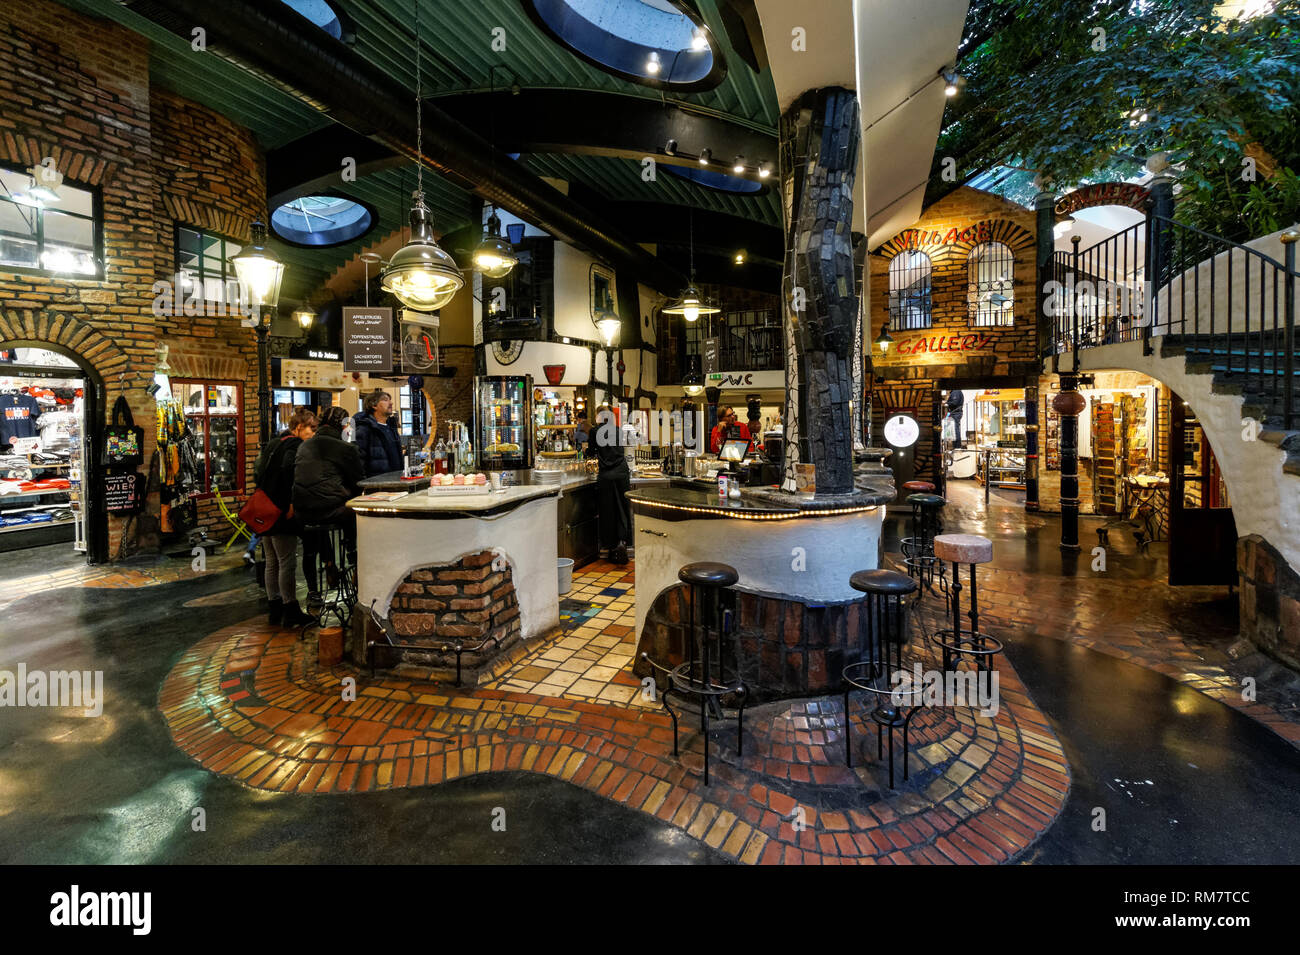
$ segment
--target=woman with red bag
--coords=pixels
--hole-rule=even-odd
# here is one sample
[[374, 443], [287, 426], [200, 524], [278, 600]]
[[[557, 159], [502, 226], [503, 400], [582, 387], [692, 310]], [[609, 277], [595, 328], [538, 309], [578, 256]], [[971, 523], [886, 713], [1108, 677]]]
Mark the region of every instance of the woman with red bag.
[[308, 409], [300, 407], [295, 410], [289, 421], [289, 433], [280, 439], [271, 450], [261, 473], [259, 487], [280, 511], [279, 517], [262, 539], [266, 556], [265, 583], [269, 606], [268, 622], [274, 626], [299, 627], [313, 619], [302, 611], [296, 599], [296, 565], [299, 528], [291, 507], [297, 453], [302, 444], [314, 436], [317, 426], [317, 417]]

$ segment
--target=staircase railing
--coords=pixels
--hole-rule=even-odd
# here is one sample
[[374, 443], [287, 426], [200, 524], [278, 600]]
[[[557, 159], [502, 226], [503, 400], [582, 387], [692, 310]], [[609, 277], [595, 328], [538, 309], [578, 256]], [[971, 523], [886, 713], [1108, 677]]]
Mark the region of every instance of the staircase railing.
[[1153, 216], [1082, 251], [1054, 253], [1047, 304], [1054, 331], [1052, 351], [1055, 355], [1114, 342], [1142, 340], [1145, 354], [1152, 354], [1154, 336], [1176, 336], [1190, 361], [1205, 364], [1215, 374], [1240, 384], [1249, 401], [1264, 408], [1266, 417], [1291, 430], [1300, 418], [1297, 406], [1296, 331], [1297, 293], [1296, 232], [1283, 235], [1284, 262], [1255, 249], [1161, 217]]

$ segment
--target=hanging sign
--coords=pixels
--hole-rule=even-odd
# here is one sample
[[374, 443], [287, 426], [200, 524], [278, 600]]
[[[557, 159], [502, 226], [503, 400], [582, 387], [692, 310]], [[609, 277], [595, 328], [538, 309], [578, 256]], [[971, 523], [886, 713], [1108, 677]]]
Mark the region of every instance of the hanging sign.
[[344, 372], [391, 373], [393, 351], [392, 308], [344, 307], [343, 312], [343, 368]]
[[710, 387], [729, 388], [783, 389], [785, 385], [785, 376], [783, 371], [739, 371], [735, 372], [715, 373], [707, 375], [707, 382]]
[[703, 363], [703, 372], [707, 374], [718, 372], [719, 350], [719, 338], [709, 338], [704, 340]]

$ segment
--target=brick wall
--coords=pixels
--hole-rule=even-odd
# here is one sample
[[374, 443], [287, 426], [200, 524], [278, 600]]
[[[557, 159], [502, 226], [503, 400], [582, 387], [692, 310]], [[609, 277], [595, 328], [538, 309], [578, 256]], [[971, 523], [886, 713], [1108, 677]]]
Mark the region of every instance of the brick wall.
[[[262, 153], [250, 132], [209, 109], [161, 88], [153, 88], [150, 95], [152, 140], [157, 194], [153, 205], [156, 239], [152, 278], [171, 282], [176, 270], [176, 226], [191, 226], [218, 233], [241, 244], [249, 240], [251, 221], [265, 217], [265, 171]], [[157, 339], [169, 346], [168, 360], [174, 377], [243, 383], [244, 441], [244, 493], [233, 495], [232, 508], [236, 510], [253, 488], [252, 468], [260, 449], [259, 437], [256, 345], [254, 331], [241, 326], [238, 315], [157, 316]], [[213, 499], [199, 501], [199, 521], [215, 537], [226, 538], [231, 531]]]
[[[174, 354], [191, 354], [200, 365], [219, 356], [245, 382], [246, 448], [256, 455], [255, 387], [250, 332], [240, 332], [235, 324], [193, 319], [158, 323], [153, 314], [153, 281], [174, 271], [173, 222], [187, 220], [246, 239], [248, 218], [263, 213], [265, 190], [259, 150], [248, 133], [202, 107], [149, 86], [149, 41], [124, 27], [82, 15], [49, 0], [0, 5], [0, 163], [24, 169], [51, 156], [68, 184], [99, 189], [103, 211], [104, 279], [32, 276], [0, 270], [0, 343], [16, 341], [57, 344], [90, 365], [104, 383], [106, 415], [119, 394], [126, 396], [138, 423], [144, 427], [146, 456], [154, 452], [154, 401], [148, 394], [159, 339], [170, 343]], [[109, 556], [118, 554], [123, 520], [109, 517]]]
[[429, 653], [409, 651], [403, 655], [404, 662], [435, 667], [455, 667], [455, 653], [432, 648], [447, 641], [460, 640], [470, 645], [495, 637], [498, 643], [479, 652], [465, 652], [462, 663], [471, 683], [474, 671], [518, 643], [521, 637], [519, 610], [511, 568], [508, 563], [502, 569], [494, 570], [491, 564], [497, 555], [491, 551], [480, 551], [448, 564], [427, 566], [411, 571], [397, 589], [389, 610], [389, 616], [394, 630], [402, 642], [431, 645]]
[[[1036, 381], [1038, 370], [1035, 313], [1035, 213], [994, 195], [963, 186], [927, 209], [920, 219], [868, 255], [871, 339], [890, 320], [890, 337], [915, 347], [905, 356], [896, 345], [882, 360], [879, 349], [872, 350], [872, 362], [876, 378], [873, 394], [875, 434], [883, 423], [882, 407], [898, 402], [900, 392], [915, 392], [921, 435], [916, 446], [927, 460], [918, 460], [918, 477], [933, 478], [930, 450], [934, 439], [931, 423], [932, 398], [922, 395], [926, 383], [946, 379], [987, 380], [1010, 377]], [[968, 309], [968, 261], [971, 250], [984, 240], [1007, 244], [1014, 258], [1012, 326], [974, 326]], [[889, 266], [895, 255], [909, 248], [923, 251], [931, 258], [932, 328], [906, 331], [889, 317]]]
[[1240, 620], [1241, 634], [1266, 653], [1294, 668], [1300, 669], [1300, 578], [1279, 552], [1260, 536], [1252, 534], [1239, 539], [1237, 549], [1240, 590]]

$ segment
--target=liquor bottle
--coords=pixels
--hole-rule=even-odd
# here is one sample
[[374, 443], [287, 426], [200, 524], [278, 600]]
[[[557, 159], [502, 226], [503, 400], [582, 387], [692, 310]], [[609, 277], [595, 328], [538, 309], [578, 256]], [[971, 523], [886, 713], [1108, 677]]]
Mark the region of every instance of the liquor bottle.
[[446, 447], [442, 438], [439, 438], [434, 451], [434, 474], [443, 474], [447, 473], [447, 466]]

